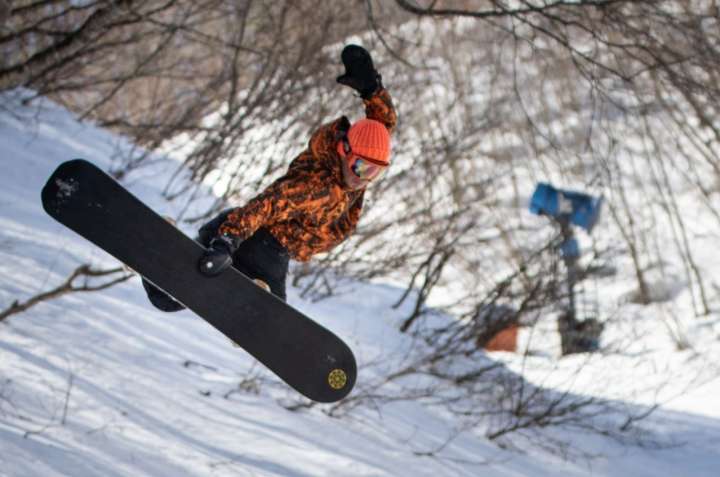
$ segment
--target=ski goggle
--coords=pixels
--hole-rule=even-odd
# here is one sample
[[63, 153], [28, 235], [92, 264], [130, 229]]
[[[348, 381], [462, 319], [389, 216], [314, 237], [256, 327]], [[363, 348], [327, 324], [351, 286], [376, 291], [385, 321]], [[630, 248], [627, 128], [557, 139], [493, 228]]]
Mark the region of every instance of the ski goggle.
[[350, 165], [350, 169], [353, 173], [355, 175], [361, 179], [366, 180], [373, 180], [381, 176], [387, 168], [387, 166], [382, 166], [376, 163], [372, 162], [366, 158], [356, 155], [354, 160]]
[[352, 153], [349, 143], [345, 142], [345, 151], [347, 155], [348, 164], [350, 169], [354, 175], [361, 179], [369, 181], [376, 179], [382, 175], [387, 170], [387, 164], [382, 164], [374, 160]]

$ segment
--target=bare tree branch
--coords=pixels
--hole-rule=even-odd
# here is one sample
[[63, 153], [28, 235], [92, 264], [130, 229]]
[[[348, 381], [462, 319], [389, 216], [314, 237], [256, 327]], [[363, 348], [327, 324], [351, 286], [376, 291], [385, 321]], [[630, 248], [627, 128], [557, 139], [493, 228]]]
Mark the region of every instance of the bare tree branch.
[[[67, 278], [63, 283], [52, 289], [34, 296], [23, 302], [15, 301], [7, 308], [0, 312], [0, 323], [11, 315], [23, 312], [39, 303], [53, 299], [69, 293], [80, 292], [90, 292], [103, 290], [125, 281], [132, 277], [133, 273], [129, 273], [123, 268], [119, 268], [100, 270], [93, 269], [89, 264], [85, 264], [76, 268]], [[100, 284], [90, 284], [88, 278], [107, 277], [105, 276], [120, 275]], [[74, 283], [81, 277], [86, 278], [79, 284]]]

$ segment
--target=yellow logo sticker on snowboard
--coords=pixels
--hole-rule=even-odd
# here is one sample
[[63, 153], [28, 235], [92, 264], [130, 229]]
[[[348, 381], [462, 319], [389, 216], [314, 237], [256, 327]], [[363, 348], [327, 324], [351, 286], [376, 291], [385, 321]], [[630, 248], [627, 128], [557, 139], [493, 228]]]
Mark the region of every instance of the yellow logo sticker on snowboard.
[[347, 381], [347, 375], [343, 370], [339, 369], [333, 369], [328, 376], [328, 382], [331, 388], [337, 390], [342, 389], [346, 385]]

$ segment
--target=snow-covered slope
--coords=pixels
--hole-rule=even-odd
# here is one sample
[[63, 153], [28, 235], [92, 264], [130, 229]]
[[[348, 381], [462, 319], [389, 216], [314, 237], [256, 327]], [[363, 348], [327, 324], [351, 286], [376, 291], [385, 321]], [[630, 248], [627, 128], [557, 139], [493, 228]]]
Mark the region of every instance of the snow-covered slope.
[[[0, 475], [15, 476], [216, 476], [274, 475], [281, 476], [391, 476], [716, 475], [720, 464], [720, 413], [717, 380], [674, 403], [676, 410], [655, 413], [650, 424], [661, 441], [681, 444], [660, 450], [633, 448], [595, 436], [572, 435], [601, 458], [573, 463], [534, 447], [524, 454], [502, 450], [479, 434], [461, 429], [442, 411], [410, 401], [337, 409], [331, 405], [310, 406], [193, 313], [162, 314], [148, 305], [137, 277], [103, 292], [71, 294], [40, 304], [0, 324]], [[131, 144], [107, 132], [77, 122], [72, 115], [48, 102], [39, 111], [16, 104], [0, 115], [0, 310], [60, 284], [81, 262], [103, 269], [117, 266], [114, 260], [43, 214], [38, 194], [46, 178], [61, 161], [80, 156], [109, 169], [115, 159], [132, 150]], [[412, 355], [418, 344], [396, 330], [410, 310], [390, 308], [403, 291], [383, 284], [355, 284], [352, 292], [318, 303], [305, 302], [291, 288], [289, 301], [345, 339], [356, 353], [360, 367], [359, 388], [398, 367]], [[167, 178], [178, 166], [170, 159], [158, 158], [154, 165], [124, 178], [124, 183], [157, 211], [174, 216], [186, 205], [163, 200], [161, 192]]]

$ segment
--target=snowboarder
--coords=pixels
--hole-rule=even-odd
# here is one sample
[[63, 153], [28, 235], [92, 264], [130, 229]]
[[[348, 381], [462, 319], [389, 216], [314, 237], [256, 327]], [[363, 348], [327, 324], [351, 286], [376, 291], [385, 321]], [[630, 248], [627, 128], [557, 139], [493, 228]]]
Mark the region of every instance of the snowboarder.
[[[322, 126], [312, 134], [308, 148], [292, 161], [286, 174], [242, 207], [226, 210], [199, 230], [198, 241], [208, 249], [198, 263], [200, 272], [209, 277], [218, 275], [232, 265], [247, 276], [282, 299], [286, 298], [286, 278], [290, 259], [307, 262], [313, 255], [328, 251], [349, 237], [354, 231], [360, 216], [366, 187], [384, 173], [390, 164], [390, 134], [395, 128], [397, 117], [390, 95], [381, 83], [381, 77], [375, 69], [370, 54], [359, 45], [347, 45], [340, 56], [347, 72], [336, 79], [338, 83], [351, 87], [359, 93], [365, 105], [366, 117], [353, 124], [344, 116]], [[142, 281], [152, 304], [164, 311], [179, 311], [184, 307], [147, 281]]]

